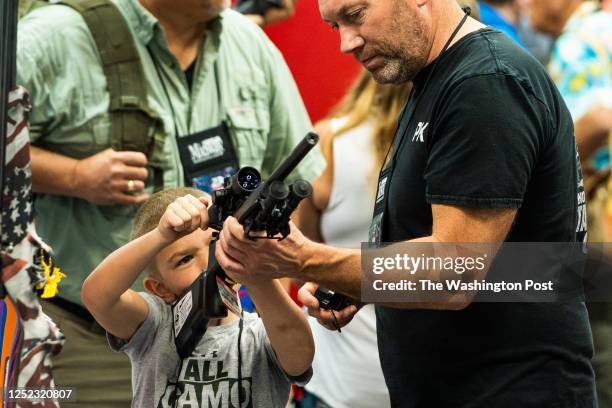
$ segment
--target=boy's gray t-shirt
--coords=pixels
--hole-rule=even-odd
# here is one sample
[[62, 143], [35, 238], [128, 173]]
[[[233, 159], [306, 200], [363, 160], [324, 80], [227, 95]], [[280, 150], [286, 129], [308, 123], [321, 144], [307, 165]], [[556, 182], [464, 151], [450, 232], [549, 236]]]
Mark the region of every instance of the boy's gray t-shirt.
[[[243, 397], [241, 405], [238, 401], [238, 346], [239, 320], [227, 325], [209, 327], [191, 356], [180, 362], [173, 339], [171, 307], [158, 298], [146, 293], [139, 293], [147, 301], [149, 309], [148, 316], [129, 341], [122, 340], [109, 333], [108, 338], [112, 349], [127, 353], [132, 363], [133, 407], [149, 407], [164, 408], [168, 407], [213, 408], [267, 408], [286, 407], [291, 383], [305, 384], [312, 375], [311, 369], [298, 378], [288, 376], [282, 369], [272, 348], [261, 319], [255, 314], [245, 314], [241, 339]], [[182, 391], [174, 405], [176, 388]], [[180, 373], [177, 384], [179, 365]]]

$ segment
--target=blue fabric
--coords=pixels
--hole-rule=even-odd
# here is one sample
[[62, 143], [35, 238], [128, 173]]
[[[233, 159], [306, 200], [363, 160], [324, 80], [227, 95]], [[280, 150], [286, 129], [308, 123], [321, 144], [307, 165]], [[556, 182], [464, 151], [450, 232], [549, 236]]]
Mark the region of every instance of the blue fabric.
[[5, 300], [1, 300], [0, 303], [0, 356], [2, 355], [3, 343], [5, 326], [7, 317], [7, 309], [6, 305]]
[[494, 8], [487, 4], [483, 2], [479, 1], [480, 15], [480, 19], [482, 23], [490, 26], [504, 33], [524, 48], [526, 48], [524, 44], [518, 36], [516, 28], [500, 15]]
[[315, 395], [309, 392], [304, 389], [304, 394], [297, 407], [302, 408], [332, 408], [322, 400]]
[[597, 170], [604, 170], [610, 167], [610, 152], [607, 146], [599, 149], [594, 153], [591, 161], [591, 165]]
[[254, 306], [252, 299], [248, 293], [246, 288], [242, 285], [239, 290], [239, 296], [242, 308], [246, 311], [252, 313], [255, 311]]

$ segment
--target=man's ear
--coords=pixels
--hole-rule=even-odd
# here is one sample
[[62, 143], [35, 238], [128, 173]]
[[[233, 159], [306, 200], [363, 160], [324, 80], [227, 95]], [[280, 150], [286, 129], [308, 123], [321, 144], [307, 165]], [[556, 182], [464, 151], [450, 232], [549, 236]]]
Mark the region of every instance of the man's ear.
[[167, 288], [165, 284], [153, 277], [148, 276], [143, 279], [144, 286], [147, 291], [148, 292], [161, 298], [165, 303], [170, 304], [176, 300], [176, 296], [171, 290]]

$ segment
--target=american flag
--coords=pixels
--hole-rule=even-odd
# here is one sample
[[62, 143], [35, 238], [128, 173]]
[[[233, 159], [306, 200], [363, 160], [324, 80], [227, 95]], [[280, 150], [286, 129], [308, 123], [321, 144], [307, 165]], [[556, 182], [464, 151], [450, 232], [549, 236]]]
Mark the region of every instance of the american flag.
[[26, 238], [29, 226], [33, 220], [31, 182], [31, 172], [29, 154], [29, 135], [27, 125], [27, 113], [30, 109], [27, 92], [22, 88], [18, 88], [9, 94], [9, 111], [7, 132], [4, 187], [1, 220], [1, 246], [8, 252]]
[[[30, 109], [27, 92], [20, 87], [9, 93], [8, 125], [5, 152], [5, 175], [1, 216], [1, 247], [2, 281], [17, 312], [17, 326], [15, 340], [12, 346], [9, 368], [2, 388], [7, 389], [11, 387], [48, 388], [55, 388], [52, 372], [52, 357], [61, 351], [64, 341], [64, 337], [55, 324], [43, 312], [35, 290], [38, 284], [45, 281], [43, 270], [35, 259], [50, 253], [50, 249], [36, 235], [33, 220], [29, 147], [29, 133], [27, 123], [27, 113]], [[58, 402], [54, 400], [46, 400], [42, 402], [31, 400], [7, 401], [7, 395], [3, 395], [4, 408], [58, 408]]]

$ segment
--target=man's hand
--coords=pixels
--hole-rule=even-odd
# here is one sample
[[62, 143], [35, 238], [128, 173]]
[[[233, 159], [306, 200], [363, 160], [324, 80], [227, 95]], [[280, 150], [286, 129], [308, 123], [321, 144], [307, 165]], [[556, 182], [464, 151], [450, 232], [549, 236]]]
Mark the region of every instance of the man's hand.
[[108, 205], [119, 204], [128, 205], [142, 203], [150, 196], [143, 192], [147, 178], [147, 158], [143, 153], [131, 151], [115, 151], [110, 148], [85, 159], [78, 161], [74, 169], [74, 191], [76, 196], [97, 205]]
[[220, 238], [216, 248], [215, 256], [220, 265], [230, 278], [242, 283], [260, 279], [271, 279], [285, 277], [293, 277], [301, 271], [302, 261], [299, 255], [305, 243], [306, 239], [295, 225], [291, 221], [291, 234], [281, 241], [264, 239], [252, 240], [245, 237], [243, 226], [233, 217], [228, 217], [220, 234]]
[[295, 15], [295, 5], [297, 2], [297, 0], [284, 0], [284, 5], [282, 8], [270, 7], [265, 13], [265, 17], [258, 14], [247, 14], [246, 16], [258, 25], [262, 27], [282, 21], [292, 17]]
[[318, 284], [309, 282], [303, 285], [298, 292], [298, 299], [307, 307], [309, 315], [317, 319], [318, 323], [330, 330], [334, 331], [347, 325], [351, 321], [362, 306], [351, 305], [339, 311], [332, 311], [320, 308], [319, 301], [314, 295], [319, 286]]
[[193, 195], [189, 194], [185, 196], [178, 198], [172, 203], [167, 208], [159, 222], [157, 229], [160, 234], [166, 242], [170, 243], [184, 236], [189, 234], [199, 228], [206, 231], [209, 222], [207, 208], [211, 202], [208, 197], [195, 198]]

